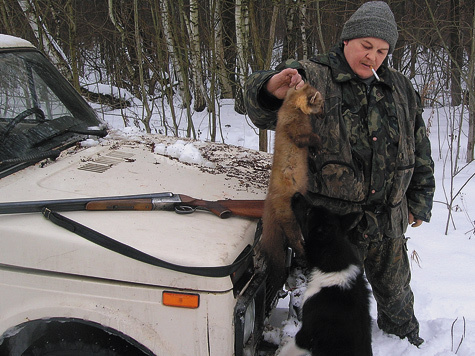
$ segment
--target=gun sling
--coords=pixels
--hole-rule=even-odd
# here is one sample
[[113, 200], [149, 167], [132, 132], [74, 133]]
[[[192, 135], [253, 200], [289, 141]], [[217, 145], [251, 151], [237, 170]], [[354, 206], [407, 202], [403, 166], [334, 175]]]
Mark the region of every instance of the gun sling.
[[59, 226], [84, 238], [89, 241], [115, 252], [142, 262], [159, 267], [194, 275], [209, 277], [224, 277], [232, 275], [253, 253], [254, 248], [259, 238], [255, 239], [253, 246], [248, 245], [234, 263], [224, 266], [205, 267], [185, 266], [170, 263], [145, 253], [130, 246], [113, 239], [99, 232], [81, 224], [47, 208], [43, 208], [42, 213], [44, 217]]

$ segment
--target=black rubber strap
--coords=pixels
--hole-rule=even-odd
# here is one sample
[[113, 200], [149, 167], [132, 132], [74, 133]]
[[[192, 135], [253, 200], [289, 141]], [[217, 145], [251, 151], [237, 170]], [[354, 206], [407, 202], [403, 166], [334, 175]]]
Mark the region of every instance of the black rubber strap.
[[237, 270], [250, 256], [253, 252], [254, 246], [248, 245], [233, 264], [224, 266], [206, 267], [185, 266], [173, 264], [147, 254], [128, 245], [122, 243], [62, 215], [47, 208], [43, 208], [42, 212], [44, 216], [55, 224], [68, 230], [86, 239], [103, 247], [123, 255], [142, 262], [159, 267], [194, 275], [209, 277], [224, 277], [229, 276]]

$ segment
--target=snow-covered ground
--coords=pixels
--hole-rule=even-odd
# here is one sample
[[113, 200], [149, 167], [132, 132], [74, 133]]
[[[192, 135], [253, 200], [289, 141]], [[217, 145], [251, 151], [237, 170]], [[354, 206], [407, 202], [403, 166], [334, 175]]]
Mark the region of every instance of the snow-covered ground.
[[[475, 276], [471, 273], [475, 273], [475, 179], [471, 180], [464, 188], [462, 193], [456, 200], [448, 235], [445, 234], [448, 211], [446, 205], [441, 202], [446, 202], [443, 186], [449, 189], [449, 164], [445, 159], [447, 152], [446, 139], [440, 146], [438, 136], [447, 137], [446, 107], [438, 110], [438, 120], [434, 120], [434, 113], [427, 109], [424, 115], [427, 122], [430, 120], [433, 155], [436, 167], [437, 187], [432, 219], [429, 224], [425, 223], [420, 227], [408, 229], [407, 235], [410, 239], [408, 245], [412, 268], [412, 281], [411, 285], [415, 295], [415, 311], [420, 323], [420, 334], [426, 341], [419, 349], [396, 337], [383, 334], [374, 323], [373, 328], [373, 351], [375, 356], [410, 356], [475, 355]], [[221, 105], [222, 135], [218, 137], [218, 141], [253, 149], [258, 149], [258, 140], [257, 131], [245, 116], [234, 113], [233, 101], [223, 101]], [[287, 335], [293, 335], [299, 328], [291, 318], [279, 328], [269, 331], [266, 337], [278, 343], [284, 343]], [[123, 119], [117, 110], [99, 114], [117, 131], [124, 135], [133, 135], [137, 133], [137, 129], [123, 128]], [[205, 140], [209, 138], [207, 112], [193, 114], [193, 119], [200, 139]], [[473, 163], [454, 179], [455, 191], [464, 184], [475, 171], [475, 163]], [[194, 163], [203, 164], [200, 157], [196, 156], [192, 146], [188, 146], [186, 156], [191, 158]], [[159, 133], [162, 118], [157, 115], [151, 126]], [[131, 123], [141, 112], [129, 112], [125, 115], [131, 118]], [[462, 133], [463, 152], [465, 150], [466, 136]], [[376, 320], [376, 308], [373, 302], [372, 315]], [[178, 147], [161, 147], [160, 150], [173, 150]], [[285, 307], [286, 300], [278, 305]], [[462, 153], [462, 163], [466, 160]]]

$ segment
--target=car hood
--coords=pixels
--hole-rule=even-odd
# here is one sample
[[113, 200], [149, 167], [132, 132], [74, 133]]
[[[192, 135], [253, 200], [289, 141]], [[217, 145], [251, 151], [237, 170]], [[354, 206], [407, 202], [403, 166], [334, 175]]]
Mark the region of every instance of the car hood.
[[[78, 147], [65, 152], [54, 162], [43, 162], [6, 177], [0, 180], [0, 202], [60, 199], [70, 199], [164, 192], [179, 193], [206, 200], [234, 199], [264, 199], [270, 166], [270, 155], [232, 146], [179, 140], [164, 136], [143, 135], [132, 138], [118, 139], [110, 136], [98, 144], [93, 140], [91, 147]], [[19, 268], [51, 273], [55, 273], [167, 287], [214, 291], [223, 291], [232, 288], [230, 277], [218, 278], [195, 276], [146, 264], [99, 246], [55, 225], [43, 217], [41, 213], [0, 215], [0, 263], [9, 268]], [[74, 211], [61, 214], [129, 246], [170, 263], [187, 266], [205, 267], [224, 266], [233, 263], [242, 251], [255, 240], [256, 220], [237, 217], [221, 219], [211, 213], [199, 211], [188, 215], [181, 215], [168, 211]], [[194, 148], [195, 162], [182, 158], [172, 150], [181, 147]]]

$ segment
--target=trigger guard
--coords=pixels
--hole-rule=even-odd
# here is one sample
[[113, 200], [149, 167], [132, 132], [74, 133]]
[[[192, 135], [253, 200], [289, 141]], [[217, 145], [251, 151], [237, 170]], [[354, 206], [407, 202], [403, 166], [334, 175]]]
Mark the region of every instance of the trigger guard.
[[175, 212], [178, 214], [190, 214], [195, 212], [196, 210], [196, 208], [190, 206], [186, 206], [186, 205], [184, 206], [176, 206], [175, 208]]

